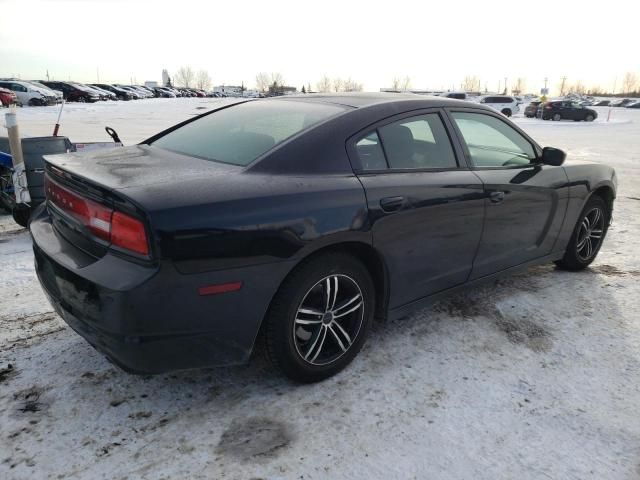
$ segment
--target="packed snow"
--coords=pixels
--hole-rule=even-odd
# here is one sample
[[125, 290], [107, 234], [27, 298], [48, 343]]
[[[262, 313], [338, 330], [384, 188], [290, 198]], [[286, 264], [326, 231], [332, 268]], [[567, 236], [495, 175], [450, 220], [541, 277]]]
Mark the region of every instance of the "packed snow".
[[[628, 479], [640, 477], [640, 285], [640, 110], [613, 109], [609, 123], [606, 108], [597, 108], [600, 117], [593, 123], [551, 122], [517, 116], [513, 119], [542, 144], [562, 148], [573, 158], [589, 159], [615, 166], [620, 181], [613, 226], [594, 265], [582, 273], [567, 273], [547, 264], [446, 299], [405, 319], [376, 325], [365, 347], [350, 367], [335, 377], [316, 385], [295, 385], [273, 372], [258, 352], [248, 366], [190, 371], [158, 376], [132, 376], [113, 366], [57, 317], [44, 297], [35, 276], [29, 235], [5, 214], [0, 218], [0, 479], [96, 478], [363, 479]], [[115, 127], [125, 144], [138, 142], [162, 129], [220, 104], [218, 99], [159, 99], [130, 102], [66, 105], [60, 131], [75, 141], [107, 141], [104, 125]], [[57, 115], [57, 107], [23, 108], [18, 113], [22, 135], [50, 135]]]

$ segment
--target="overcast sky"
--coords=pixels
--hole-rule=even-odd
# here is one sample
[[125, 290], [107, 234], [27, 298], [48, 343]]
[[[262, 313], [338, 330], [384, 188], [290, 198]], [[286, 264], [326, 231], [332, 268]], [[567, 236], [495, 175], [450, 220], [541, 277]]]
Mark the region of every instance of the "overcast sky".
[[580, 79], [585, 85], [613, 89], [615, 78], [619, 90], [626, 71], [640, 73], [639, 36], [640, 3], [635, 0], [581, 1], [552, 0], [470, 1], [399, 1], [369, 2], [317, 0], [311, 1], [230, 1], [222, 2], [183, 0], [172, 2], [133, 0], [0, 0], [0, 76], [18, 76], [25, 79], [51, 78], [87, 82], [94, 81], [126, 83], [160, 79], [163, 67], [172, 75], [182, 65], [208, 70], [214, 83], [255, 85], [256, 72], [280, 72], [287, 83], [299, 88], [309, 83], [313, 86], [322, 76], [350, 78], [364, 84], [365, 90], [374, 91], [391, 84], [394, 77], [410, 76], [413, 89], [458, 89], [466, 74], [479, 77], [483, 88], [496, 91], [506, 76], [510, 85], [519, 77], [526, 79], [527, 91], [538, 91], [546, 76], [554, 89], [564, 74], [570, 84]]

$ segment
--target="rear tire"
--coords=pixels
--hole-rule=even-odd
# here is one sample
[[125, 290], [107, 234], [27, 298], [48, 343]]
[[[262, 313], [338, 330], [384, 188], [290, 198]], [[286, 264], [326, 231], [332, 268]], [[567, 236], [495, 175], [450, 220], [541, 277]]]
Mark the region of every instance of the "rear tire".
[[567, 270], [574, 271], [578, 271], [583, 269], [590, 265], [596, 257], [601, 247], [607, 232], [609, 223], [610, 215], [609, 209], [605, 201], [599, 195], [593, 195], [587, 202], [579, 217], [573, 233], [568, 243], [565, 254], [561, 260], [555, 262], [558, 267]]
[[273, 365], [294, 381], [308, 383], [323, 380], [341, 371], [355, 358], [364, 343], [372, 322], [375, 304], [373, 281], [364, 265], [352, 256], [342, 253], [332, 253], [318, 256], [302, 263], [284, 281], [271, 303], [265, 319], [265, 339], [267, 356]]
[[552, 120], [555, 121], [560, 121], [562, 118], [561, 114], [557, 113], [556, 113], [552, 116]]
[[503, 113], [506, 117], [510, 117], [512, 116], [512, 112], [511, 109], [506, 108], [501, 111], [502, 115]]

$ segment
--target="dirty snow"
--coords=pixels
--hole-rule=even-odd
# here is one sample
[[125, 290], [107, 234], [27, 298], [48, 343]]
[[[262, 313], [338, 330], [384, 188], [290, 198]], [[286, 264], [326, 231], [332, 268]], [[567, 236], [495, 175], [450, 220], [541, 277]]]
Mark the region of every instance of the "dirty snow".
[[[566, 273], [545, 265], [447, 299], [402, 320], [376, 325], [366, 346], [350, 368], [322, 384], [298, 386], [273, 373], [259, 355], [247, 366], [141, 377], [122, 373], [54, 315], [35, 279], [29, 236], [3, 214], [0, 220], [0, 479], [72, 478], [93, 479], [149, 478], [312, 479], [360, 478], [499, 479], [632, 479], [640, 477], [640, 254], [640, 111], [614, 109], [611, 123], [606, 123], [606, 107], [593, 124], [514, 118], [540, 143], [564, 148], [572, 156], [615, 165], [620, 182], [614, 225], [595, 264], [583, 273]], [[105, 141], [104, 124], [117, 129], [125, 143], [133, 143], [220, 102], [212, 99], [161, 99], [133, 102], [67, 106], [61, 130], [75, 141]], [[20, 109], [19, 116], [23, 135], [49, 135], [56, 113], [55, 107]]]

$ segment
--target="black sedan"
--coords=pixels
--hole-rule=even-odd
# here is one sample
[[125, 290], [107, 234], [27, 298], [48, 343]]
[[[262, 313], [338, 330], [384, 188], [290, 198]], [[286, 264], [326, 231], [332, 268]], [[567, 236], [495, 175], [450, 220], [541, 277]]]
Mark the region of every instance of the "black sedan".
[[543, 148], [500, 113], [472, 102], [399, 94], [352, 94], [330, 96], [312, 95], [240, 102], [192, 118], [133, 147], [46, 157], [46, 202], [37, 209], [30, 223], [38, 277], [54, 308], [72, 328], [127, 371], [150, 373], [202, 366], [246, 363], [258, 338], [265, 343], [268, 356], [285, 374], [299, 381], [318, 381], [343, 369], [361, 349], [374, 318], [399, 318], [448, 292], [535, 264], [554, 262], [561, 268], [580, 271], [596, 257], [609, 226], [617, 184], [613, 168], [589, 162], [566, 162], [562, 150]]
[[542, 118], [544, 120], [555, 120], [553, 121], [565, 120], [584, 121], [591, 122], [597, 118], [597, 112], [594, 110], [586, 107], [577, 102], [564, 100], [565, 101], [555, 101], [547, 102], [537, 109], [537, 116]]

